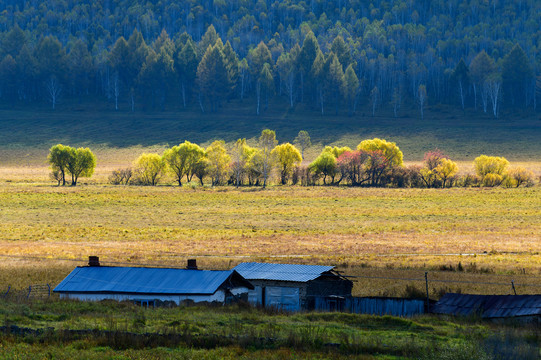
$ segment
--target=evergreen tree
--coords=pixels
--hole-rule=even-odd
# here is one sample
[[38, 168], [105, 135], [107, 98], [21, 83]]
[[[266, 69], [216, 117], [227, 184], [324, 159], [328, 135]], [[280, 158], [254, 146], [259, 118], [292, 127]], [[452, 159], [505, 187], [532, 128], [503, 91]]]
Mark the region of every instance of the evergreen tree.
[[456, 87], [459, 97], [461, 105], [463, 112], [465, 109], [465, 102], [466, 92], [469, 86], [470, 81], [469, 70], [463, 59], [461, 59], [453, 71], [451, 75], [451, 81], [452, 85]]
[[184, 108], [186, 108], [187, 98], [192, 92], [197, 73], [198, 60], [195, 46], [191, 39], [188, 39], [182, 48], [177, 48], [174, 65], [181, 93]]
[[330, 63], [326, 78], [325, 88], [332, 96], [335, 107], [335, 114], [338, 114], [339, 105], [340, 105], [342, 96], [344, 95], [346, 91], [345, 87], [346, 83], [342, 66], [337, 56], [332, 52], [330, 58]]
[[529, 91], [533, 76], [533, 71], [529, 61], [523, 49], [517, 44], [513, 48], [504, 58], [502, 64], [502, 79], [503, 91], [506, 98], [510, 100], [512, 105], [515, 106], [517, 99], [524, 99], [524, 105], [527, 105], [531, 99], [531, 95]]
[[342, 36], [338, 35], [333, 41], [330, 49], [338, 58], [343, 67], [348, 67], [352, 60], [350, 49], [348, 45], [345, 42]]
[[198, 66], [197, 73], [197, 83], [199, 87], [200, 95], [199, 101], [201, 109], [204, 113], [204, 99], [208, 100], [210, 103], [211, 111], [215, 112], [227, 94], [230, 81], [228, 75], [225, 57], [217, 44], [214, 46], [209, 46]]
[[348, 115], [351, 116], [355, 113], [358, 95], [359, 87], [359, 81], [352, 64], [347, 67], [344, 77], [345, 84], [344, 89], [345, 96], [344, 97], [348, 104]]
[[318, 42], [313, 32], [311, 30], [306, 36], [303, 42], [303, 44], [297, 57], [297, 62], [300, 74], [301, 101], [304, 101], [304, 97], [305, 89], [313, 85], [312, 76], [310, 76], [314, 73], [312, 69], [317, 56], [320, 51]]

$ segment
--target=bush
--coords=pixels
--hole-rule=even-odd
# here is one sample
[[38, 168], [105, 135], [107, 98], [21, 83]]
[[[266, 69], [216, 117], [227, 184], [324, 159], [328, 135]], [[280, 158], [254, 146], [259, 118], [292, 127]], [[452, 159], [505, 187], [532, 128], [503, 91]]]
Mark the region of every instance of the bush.
[[420, 166], [414, 165], [403, 168], [394, 168], [390, 176], [390, 183], [394, 186], [401, 188], [418, 188], [423, 187], [422, 179], [420, 173]]
[[514, 180], [513, 181], [513, 185], [517, 187], [522, 186], [520, 185], [529, 186], [533, 186], [534, 184], [534, 175], [532, 171], [527, 170], [522, 167], [514, 167], [516, 168], [512, 168], [509, 172], [509, 177]]
[[489, 173], [484, 176], [481, 185], [487, 187], [493, 187], [501, 185], [504, 179], [501, 175], [493, 173]]
[[483, 178], [489, 174], [494, 174], [502, 176], [505, 175], [509, 163], [504, 157], [500, 157], [481, 155], [474, 160], [474, 166], [476, 170], [477, 175]]
[[122, 169], [117, 169], [113, 171], [113, 172], [109, 177], [109, 183], [113, 184], [114, 185], [126, 185], [130, 184], [130, 181], [133, 175], [133, 172], [131, 168], [126, 168]]
[[165, 162], [161, 156], [157, 154], [142, 154], [134, 163], [134, 172], [135, 178], [132, 184], [139, 185], [157, 185], [162, 175], [165, 166]]
[[479, 186], [481, 180], [478, 176], [470, 174], [466, 174], [466, 175], [456, 178], [455, 183], [456, 186], [464, 187], [468, 187]]

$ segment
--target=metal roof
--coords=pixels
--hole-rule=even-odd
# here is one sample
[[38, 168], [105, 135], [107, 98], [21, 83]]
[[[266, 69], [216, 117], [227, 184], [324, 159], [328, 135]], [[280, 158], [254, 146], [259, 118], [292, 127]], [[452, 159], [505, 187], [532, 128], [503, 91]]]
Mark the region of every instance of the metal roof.
[[541, 295], [475, 295], [447, 293], [434, 306], [433, 312], [441, 314], [464, 315], [479, 314], [484, 318], [498, 318], [528, 316], [541, 316]]
[[227, 281], [234, 277], [237, 284], [246, 283], [241, 286], [252, 287], [249, 283], [233, 270], [225, 271], [212, 271], [160, 268], [128, 267], [109, 267], [99, 266], [97, 267], [77, 267], [53, 290], [55, 292], [100, 293], [134, 293], [157, 294], [213, 294]]
[[233, 270], [235, 270], [245, 278], [248, 280], [273, 280], [280, 281], [307, 282], [313, 280], [319, 277], [324, 273], [333, 270], [334, 266], [306, 265], [288, 264], [266, 263], [259, 263], [251, 262], [249, 263], [242, 263], [236, 266]]

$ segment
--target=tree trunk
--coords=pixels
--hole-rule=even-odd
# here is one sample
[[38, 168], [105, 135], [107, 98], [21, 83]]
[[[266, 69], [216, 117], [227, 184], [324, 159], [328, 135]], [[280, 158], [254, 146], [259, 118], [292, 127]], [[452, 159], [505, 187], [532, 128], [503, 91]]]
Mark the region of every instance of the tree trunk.
[[182, 97], [183, 101], [183, 107], [186, 108], [186, 93], [184, 81], [181, 86]]

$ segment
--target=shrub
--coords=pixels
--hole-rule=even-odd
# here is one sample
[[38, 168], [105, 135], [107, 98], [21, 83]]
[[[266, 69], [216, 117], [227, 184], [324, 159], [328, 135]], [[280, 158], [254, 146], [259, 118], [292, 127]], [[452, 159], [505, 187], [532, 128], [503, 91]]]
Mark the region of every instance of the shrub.
[[509, 177], [514, 180], [513, 184], [517, 187], [521, 186], [522, 185], [529, 186], [533, 186], [533, 181], [534, 175], [532, 171], [527, 170], [522, 167], [514, 167], [516, 168], [512, 168], [509, 172]]
[[157, 185], [162, 175], [165, 165], [163, 158], [157, 154], [148, 154], [144, 153], [134, 163], [134, 171], [135, 177], [134, 184], [141, 185]]
[[489, 173], [484, 176], [484, 177], [481, 183], [482, 186], [489, 187], [493, 187], [501, 185], [504, 179], [501, 175], [493, 173]]
[[489, 174], [494, 174], [502, 176], [505, 175], [509, 163], [504, 157], [500, 157], [481, 155], [474, 160], [474, 165], [477, 175], [482, 178]]
[[132, 168], [128, 167], [128, 168], [114, 170], [110, 176], [109, 177], [109, 183], [113, 184], [114, 185], [128, 185], [133, 175], [133, 171]]
[[470, 174], [466, 174], [466, 175], [459, 177], [455, 180], [455, 185], [457, 186], [466, 187], [479, 186], [480, 182], [480, 178], [478, 176]]
[[404, 188], [409, 187], [409, 188], [418, 187], [424, 187], [420, 173], [421, 167], [417, 165], [408, 166], [408, 167], [400, 168], [396, 168], [392, 170], [389, 181], [392, 185], [400, 188]]

